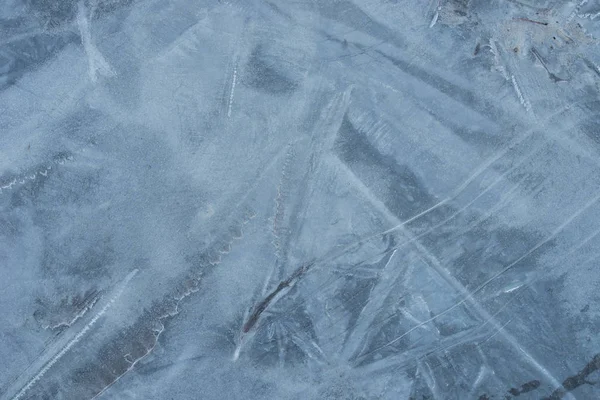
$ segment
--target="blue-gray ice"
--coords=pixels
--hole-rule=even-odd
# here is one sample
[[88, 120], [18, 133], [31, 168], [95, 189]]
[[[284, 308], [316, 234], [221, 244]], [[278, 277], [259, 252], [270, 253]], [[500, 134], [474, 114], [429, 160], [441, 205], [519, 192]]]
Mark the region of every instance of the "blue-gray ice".
[[600, 390], [600, 1], [588, 0], [2, 0], [0, 8], [0, 400], [173, 399], [421, 400], [426, 399], [599, 399]]

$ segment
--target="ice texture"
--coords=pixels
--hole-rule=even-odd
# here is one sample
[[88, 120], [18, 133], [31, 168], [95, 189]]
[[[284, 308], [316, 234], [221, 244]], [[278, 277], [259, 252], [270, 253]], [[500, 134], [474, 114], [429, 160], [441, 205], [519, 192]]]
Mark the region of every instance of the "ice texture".
[[299, 399], [419, 399], [599, 399], [600, 391], [600, 3], [595, 0], [38, 0], [0, 1], [0, 374], [0, 399]]

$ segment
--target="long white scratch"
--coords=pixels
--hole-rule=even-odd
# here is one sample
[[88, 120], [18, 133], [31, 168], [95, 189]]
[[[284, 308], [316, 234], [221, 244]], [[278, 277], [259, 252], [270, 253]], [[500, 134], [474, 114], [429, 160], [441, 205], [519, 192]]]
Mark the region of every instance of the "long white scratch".
[[510, 318], [509, 320], [502, 325], [491, 335], [482, 342], [478, 344], [480, 346], [484, 344], [493, 338], [499, 333], [504, 330], [504, 329], [513, 319], [514, 318]]
[[529, 112], [531, 109], [531, 105], [529, 101], [525, 98], [518, 84], [514, 75], [511, 75], [511, 81], [519, 99], [520, 103], [524, 106], [525, 110]]
[[287, 193], [286, 182], [289, 178], [291, 164], [294, 162], [295, 154], [293, 146], [295, 142], [288, 144], [288, 150], [283, 164], [281, 176], [277, 189], [275, 201], [275, 211], [272, 220], [272, 226], [273, 244], [275, 248], [275, 255], [278, 260], [281, 258], [281, 238], [282, 228], [281, 224], [283, 219], [285, 216], [285, 208], [284, 203], [287, 199], [289, 193]]
[[422, 324], [415, 326], [396, 338], [374, 349], [363, 355], [363, 357], [372, 354], [397, 342], [424, 324], [428, 324], [441, 316], [447, 314], [461, 305], [465, 303], [476, 294], [482, 290], [498, 277], [503, 274], [536, 251], [538, 249], [556, 237], [565, 227], [582, 214], [589, 208], [600, 200], [600, 194], [599, 194], [586, 203], [586, 204], [570, 216], [548, 236], [539, 242], [524, 254], [509, 264], [499, 272], [495, 274], [480, 285], [467, 295], [450, 307], [431, 318], [422, 322]]
[[507, 80], [509, 80], [508, 74], [506, 69], [503, 64], [498, 48], [495, 41], [494, 40], [490, 40], [489, 42], [489, 46], [490, 50], [494, 57], [494, 59], [495, 69], [499, 71], [503, 77]]
[[[454, 188], [450, 194], [445, 198], [429, 208], [386, 230], [374, 233], [340, 248], [337, 248], [327, 253], [316, 260], [321, 266], [342, 256], [347, 252], [357, 248], [365, 242], [385, 235], [400, 229], [409, 223], [435, 210], [457, 198], [462, 192], [486, 170], [497, 161], [499, 160], [521, 143], [533, 135], [533, 133], [545, 126], [555, 117], [571, 109], [576, 102], [560, 108], [547, 117], [540, 123], [522, 133], [476, 168], [468, 178], [460, 185]], [[327, 281], [319, 285], [319, 290], [332, 282]], [[294, 310], [300, 306], [296, 306], [291, 309]], [[462, 303], [466, 302], [467, 299], [463, 299]], [[443, 313], [451, 311], [447, 310]], [[428, 320], [423, 323], [428, 323]]]
[[232, 84], [229, 98], [228, 109], [228, 114], [227, 112], [228, 117], [231, 117], [232, 106], [233, 102], [235, 88], [236, 84], [237, 76], [237, 66], [235, 66], [234, 69], [233, 73]]
[[106, 312], [120, 296], [129, 282], [137, 273], [139, 269], [135, 269], [129, 273], [113, 296], [104, 306], [82, 329], [75, 337], [68, 342], [66, 346], [46, 363], [42, 368], [13, 398], [13, 400], [17, 400], [21, 398], [38, 380], [42, 378], [45, 373], [71, 349], [93, 326]]
[[[391, 228], [383, 232], [383, 234], [388, 234], [393, 232], [426, 214], [453, 200], [477, 177], [490, 165], [494, 162], [498, 160], [500, 156], [495, 157], [487, 163], [485, 168], [480, 168], [473, 174], [449, 196], [431, 207]], [[464, 206], [442, 222], [427, 230], [424, 234], [419, 234], [419, 238], [430, 232], [434, 229], [444, 224], [462, 212], [496, 185], [506, 178], [507, 175], [529, 159], [528, 157], [540, 149], [536, 148], [525, 156], [522, 160], [499, 176], [495, 181], [479, 193], [477, 196]], [[406, 242], [401, 245], [407, 244]]]

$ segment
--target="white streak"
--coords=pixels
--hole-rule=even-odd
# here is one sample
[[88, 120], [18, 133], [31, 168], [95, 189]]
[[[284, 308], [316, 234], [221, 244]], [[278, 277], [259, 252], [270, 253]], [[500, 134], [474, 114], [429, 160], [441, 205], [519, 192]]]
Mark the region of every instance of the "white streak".
[[46, 363], [44, 365], [41, 369], [12, 399], [17, 400], [23, 396], [38, 380], [42, 378], [45, 373], [71, 349], [93, 326], [106, 312], [120, 296], [129, 282], [137, 273], [139, 269], [135, 269], [129, 273], [113, 296], [104, 306], [73, 338], [54, 356]]
[[518, 84], [514, 75], [511, 75], [511, 81], [516, 92], [520, 102], [528, 112], [531, 110], [531, 105], [527, 99], [524, 96]]
[[439, 17], [439, 13], [440, 12], [436, 11], [429, 26], [429, 28], [431, 28], [436, 24]]
[[509, 79], [506, 68], [503, 65], [500, 54], [495, 41], [491, 40], [490, 40], [489, 44], [490, 50], [492, 53], [494, 57], [495, 69], [499, 71], [503, 77], [507, 80], [509, 80]]
[[92, 42], [90, 29], [88, 20], [86, 16], [86, 10], [83, 2], [79, 2], [78, 6], [77, 23], [79, 28], [84, 50], [88, 58], [90, 78], [92, 82], [96, 82], [98, 73], [107, 77], [111, 77], [116, 75], [112, 68]]
[[228, 109], [228, 114], [227, 112], [228, 117], [231, 117], [231, 115], [233, 100], [236, 83], [237, 77], [237, 65], [234, 69], [233, 73], [232, 84], [229, 98]]

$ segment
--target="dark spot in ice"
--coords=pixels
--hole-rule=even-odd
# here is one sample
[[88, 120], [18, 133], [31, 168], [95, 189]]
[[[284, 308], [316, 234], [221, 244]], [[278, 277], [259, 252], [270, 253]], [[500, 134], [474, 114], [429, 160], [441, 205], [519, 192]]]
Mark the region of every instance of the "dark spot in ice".
[[519, 389], [515, 388], [511, 388], [509, 391], [510, 394], [514, 396], [518, 396], [522, 394], [527, 393], [536, 389], [540, 386], [540, 381], [536, 380], [532, 380], [522, 385]]
[[580, 311], [581, 312], [586, 312], [588, 311], [590, 307], [589, 304], [585, 305]]
[[587, 380], [588, 376], [597, 371], [600, 370], [600, 353], [595, 355], [592, 359], [579, 373], [564, 380], [561, 388], [556, 389], [549, 397], [546, 397], [542, 400], [558, 400], [563, 398], [568, 392], [572, 391], [585, 384], [592, 385], [596, 384]]

